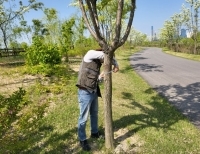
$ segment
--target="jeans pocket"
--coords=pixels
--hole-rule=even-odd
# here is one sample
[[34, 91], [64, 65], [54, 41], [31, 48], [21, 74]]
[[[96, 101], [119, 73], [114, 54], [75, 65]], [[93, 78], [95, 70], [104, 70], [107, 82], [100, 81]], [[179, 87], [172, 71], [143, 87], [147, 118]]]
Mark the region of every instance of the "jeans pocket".
[[89, 95], [90, 94], [88, 90], [79, 89], [78, 92], [79, 95]]

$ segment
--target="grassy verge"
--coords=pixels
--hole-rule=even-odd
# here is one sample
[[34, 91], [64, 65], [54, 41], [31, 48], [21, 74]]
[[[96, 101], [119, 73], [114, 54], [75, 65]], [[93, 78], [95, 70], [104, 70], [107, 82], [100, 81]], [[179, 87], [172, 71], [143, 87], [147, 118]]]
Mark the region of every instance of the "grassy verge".
[[[121, 146], [121, 153], [131, 153], [154, 154], [176, 154], [185, 153], [183, 154], [199, 153], [200, 150], [199, 139], [200, 132], [183, 116], [174, 108], [169, 105], [168, 101], [160, 96], [139, 76], [132, 69], [129, 62], [129, 56], [136, 51], [124, 50], [120, 50], [115, 53], [120, 67], [119, 73], [113, 73], [113, 120], [115, 143], [116, 147]], [[1, 136], [0, 141], [0, 153], [10, 153], [33, 154], [38, 153], [42, 154], [47, 153], [51, 154], [86, 153], [80, 150], [77, 138], [77, 122], [79, 112], [77, 98], [77, 89], [75, 85], [77, 78], [77, 73], [66, 69], [66, 73], [59, 76], [37, 80], [35, 84], [26, 89], [26, 94], [24, 98], [26, 105], [12, 124]], [[92, 149], [92, 154], [107, 153], [104, 148], [104, 142], [102, 139], [98, 140], [89, 139]], [[100, 130], [104, 129], [103, 99], [99, 98], [99, 120]], [[90, 133], [88, 122], [87, 130], [88, 138]], [[101, 87], [103, 93], [103, 84]]]
[[200, 55], [189, 54], [185, 53], [177, 52], [172, 51], [166, 48], [165, 48], [162, 50], [166, 53], [176, 56], [188, 59], [198, 61], [200, 61]]

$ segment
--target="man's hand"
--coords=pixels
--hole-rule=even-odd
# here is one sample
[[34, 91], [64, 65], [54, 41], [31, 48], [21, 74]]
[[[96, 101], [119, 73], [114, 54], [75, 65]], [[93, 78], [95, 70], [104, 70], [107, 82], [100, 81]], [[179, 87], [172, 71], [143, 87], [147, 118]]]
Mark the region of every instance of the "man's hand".
[[104, 78], [104, 72], [100, 72], [102, 73], [99, 75], [99, 78]]
[[105, 76], [104, 72], [101, 72], [101, 73], [98, 78], [99, 82], [102, 82], [104, 80], [104, 76]]
[[115, 73], [119, 71], [119, 67], [118, 66], [114, 66], [113, 69], [114, 74]]

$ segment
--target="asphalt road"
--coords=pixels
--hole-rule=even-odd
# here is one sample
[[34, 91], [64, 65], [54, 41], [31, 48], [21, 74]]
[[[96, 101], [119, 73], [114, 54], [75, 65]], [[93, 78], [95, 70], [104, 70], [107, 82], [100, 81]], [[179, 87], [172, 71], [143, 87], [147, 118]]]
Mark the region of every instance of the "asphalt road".
[[164, 53], [160, 48], [146, 48], [141, 51], [134, 54], [130, 57], [130, 62], [136, 72], [154, 88], [161, 94], [167, 98], [172, 105], [173, 105], [186, 116], [187, 116], [192, 123], [200, 129], [200, 62], [198, 62], [181, 58]]

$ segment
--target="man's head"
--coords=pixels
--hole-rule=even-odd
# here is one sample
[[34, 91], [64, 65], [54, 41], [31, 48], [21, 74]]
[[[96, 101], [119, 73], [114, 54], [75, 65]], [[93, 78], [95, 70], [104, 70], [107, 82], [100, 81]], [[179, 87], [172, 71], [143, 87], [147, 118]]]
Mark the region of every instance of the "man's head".
[[[95, 50], [95, 51], [99, 51], [103, 52], [103, 49], [102, 48], [98, 48], [96, 49]], [[104, 59], [100, 59], [100, 62], [103, 63], [104, 61]]]

